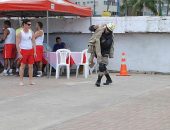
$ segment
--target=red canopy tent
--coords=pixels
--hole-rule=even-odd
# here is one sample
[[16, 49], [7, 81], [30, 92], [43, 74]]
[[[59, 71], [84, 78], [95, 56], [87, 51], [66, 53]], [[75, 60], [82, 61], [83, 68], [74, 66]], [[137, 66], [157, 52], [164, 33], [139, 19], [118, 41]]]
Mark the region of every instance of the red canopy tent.
[[46, 15], [46, 11], [49, 11], [49, 16], [66, 15], [71, 16], [69, 15], [74, 15], [83, 16], [87, 17], [92, 15], [92, 11], [91, 8], [79, 6], [70, 2], [67, 0], [0, 0], [0, 16], [28, 16], [36, 16], [45, 17]]
[[48, 42], [48, 17], [51, 16], [77, 16], [88, 17], [92, 16], [92, 12], [91, 8], [79, 6], [75, 4], [74, 4], [67, 0], [0, 0], [0, 17], [6, 17], [4, 16], [13, 17], [47, 17], [47, 44]]
[[[49, 30], [48, 28], [49, 22], [48, 20], [49, 16], [77, 16], [88, 17], [92, 16], [92, 12], [91, 8], [79, 6], [70, 2], [71, 1], [65, 0], [0, 0], [0, 17], [40, 17], [47, 17], [47, 44], [49, 44]], [[49, 77], [49, 74], [48, 75]]]
[[6, 17], [4, 16], [13, 17], [47, 17], [47, 44], [48, 42], [48, 17], [51, 16], [79, 16], [88, 17], [92, 16], [92, 12], [91, 8], [79, 6], [70, 2], [71, 1], [65, 0], [0, 0], [0, 17]]

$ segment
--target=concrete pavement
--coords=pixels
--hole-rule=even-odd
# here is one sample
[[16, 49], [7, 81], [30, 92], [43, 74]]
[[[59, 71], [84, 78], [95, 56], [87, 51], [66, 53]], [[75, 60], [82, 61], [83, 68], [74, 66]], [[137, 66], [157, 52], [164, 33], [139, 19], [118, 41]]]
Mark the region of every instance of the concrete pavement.
[[[137, 74], [127, 77], [116, 77], [115, 74], [111, 74], [114, 82], [111, 86], [98, 88], [93, 86], [96, 79], [96, 75], [92, 75], [87, 79], [80, 77], [77, 80], [74, 75], [69, 81], [64, 77], [57, 80], [53, 77], [49, 79], [45, 77], [35, 79], [36, 85], [34, 86], [27, 85], [23, 87], [18, 86], [18, 77], [6, 77], [0, 76], [0, 126], [0, 130], [170, 130], [170, 124], [170, 75], [149, 75]], [[26, 84], [29, 81], [25, 80]]]

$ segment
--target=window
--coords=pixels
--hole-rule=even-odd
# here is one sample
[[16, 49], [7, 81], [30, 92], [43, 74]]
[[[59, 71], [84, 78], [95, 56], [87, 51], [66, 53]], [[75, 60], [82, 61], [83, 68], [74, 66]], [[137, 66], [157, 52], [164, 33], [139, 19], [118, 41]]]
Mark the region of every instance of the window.
[[104, 1], [104, 5], [107, 5], [107, 1]]
[[93, 1], [91, 1], [91, 4], [93, 4]]
[[84, 3], [83, 1], [83, 5], [86, 5], [85, 1]]
[[114, 5], [112, 6], [116, 5], [116, 4], [115, 0], [111, 0], [109, 1], [104, 1], [104, 5], [109, 5], [107, 4], [112, 5]]
[[91, 2], [87, 1], [87, 5], [88, 4]]
[[117, 5], [117, 2], [113, 1], [112, 1], [112, 5], [115, 6]]

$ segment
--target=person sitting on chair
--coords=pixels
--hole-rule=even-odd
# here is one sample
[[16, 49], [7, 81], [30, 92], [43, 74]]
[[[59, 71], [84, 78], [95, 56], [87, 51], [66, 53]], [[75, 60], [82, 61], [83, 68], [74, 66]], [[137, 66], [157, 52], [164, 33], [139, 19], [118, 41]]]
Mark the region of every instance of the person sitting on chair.
[[53, 52], [55, 52], [59, 49], [65, 49], [66, 48], [66, 44], [63, 42], [62, 41], [60, 37], [56, 37], [56, 43], [53, 48]]

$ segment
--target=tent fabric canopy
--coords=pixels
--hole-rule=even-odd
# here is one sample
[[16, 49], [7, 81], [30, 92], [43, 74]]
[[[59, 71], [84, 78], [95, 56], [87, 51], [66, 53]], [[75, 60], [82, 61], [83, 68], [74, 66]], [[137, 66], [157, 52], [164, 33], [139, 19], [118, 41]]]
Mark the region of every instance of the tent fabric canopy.
[[0, 15], [1, 17], [6, 16], [39, 16], [41, 17], [46, 16], [46, 11], [49, 11], [49, 16], [54, 16], [61, 15], [59, 16], [65, 15], [74, 16], [74, 15], [78, 16], [82, 16], [87, 17], [92, 16], [92, 12], [91, 8], [79, 6], [70, 2], [67, 0], [1, 0], [0, 3]]

